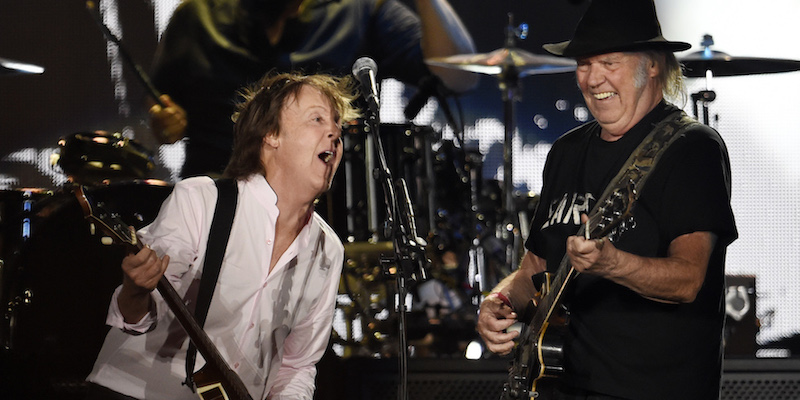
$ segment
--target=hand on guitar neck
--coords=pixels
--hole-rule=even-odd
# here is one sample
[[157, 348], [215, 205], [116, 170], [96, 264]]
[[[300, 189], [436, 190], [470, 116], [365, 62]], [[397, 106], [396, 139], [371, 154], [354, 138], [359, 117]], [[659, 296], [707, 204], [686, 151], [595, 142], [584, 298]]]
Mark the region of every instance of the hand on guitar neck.
[[126, 323], [134, 324], [141, 320], [151, 309], [152, 303], [151, 291], [155, 290], [169, 263], [169, 255], [159, 258], [155, 251], [145, 246], [137, 254], [129, 254], [122, 260], [123, 280], [122, 288], [118, 297], [118, 305]]
[[581, 214], [581, 220], [585, 227], [583, 236], [578, 235], [567, 237], [566, 252], [572, 266], [579, 273], [583, 272], [599, 274], [598, 271], [613, 266], [615, 263], [613, 259], [616, 248], [605, 238], [596, 238], [592, 239], [589, 234], [589, 217], [585, 214]]

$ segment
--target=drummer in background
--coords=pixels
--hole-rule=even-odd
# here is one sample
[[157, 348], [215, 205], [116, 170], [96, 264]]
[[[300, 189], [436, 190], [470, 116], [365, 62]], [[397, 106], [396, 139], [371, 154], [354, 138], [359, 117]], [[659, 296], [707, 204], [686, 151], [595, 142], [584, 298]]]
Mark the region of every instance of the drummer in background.
[[[311, 399], [315, 388], [316, 365], [328, 344], [344, 250], [334, 231], [314, 212], [314, 200], [328, 189], [342, 157], [341, 122], [357, 117], [350, 77], [339, 79], [324, 75], [281, 74], [264, 79], [259, 87], [249, 91], [236, 121], [234, 155], [224, 174], [236, 180], [239, 194], [229, 240], [204, 329], [227, 363], [241, 379], [253, 399]], [[168, 278], [184, 301], [193, 306], [203, 267], [205, 249], [217, 197], [216, 185], [209, 177], [195, 177], [178, 182], [153, 223], [139, 231], [145, 249], [122, 260], [123, 284], [114, 292], [106, 322], [112, 326], [88, 380], [92, 383], [88, 399], [194, 399], [198, 398], [184, 383], [188, 338], [155, 289], [162, 274]]]
[[173, 143], [186, 137], [186, 156], [181, 175], [185, 177], [203, 174], [220, 175], [231, 154], [232, 126], [230, 117], [238, 88], [256, 80], [267, 71], [303, 70], [307, 73], [322, 72], [341, 76], [349, 74], [353, 61], [362, 56], [371, 56], [378, 65], [379, 79], [389, 77], [414, 85], [433, 73], [451, 90], [461, 93], [477, 85], [477, 76], [469, 72], [426, 66], [423, 59], [475, 52], [473, 41], [447, 0], [414, 0], [418, 16], [398, 0], [188, 0], [181, 3], [175, 12], [159, 44], [154, 62], [153, 83], [164, 94], [161, 100], [167, 107], [155, 105], [150, 110], [152, 130], [162, 143]]

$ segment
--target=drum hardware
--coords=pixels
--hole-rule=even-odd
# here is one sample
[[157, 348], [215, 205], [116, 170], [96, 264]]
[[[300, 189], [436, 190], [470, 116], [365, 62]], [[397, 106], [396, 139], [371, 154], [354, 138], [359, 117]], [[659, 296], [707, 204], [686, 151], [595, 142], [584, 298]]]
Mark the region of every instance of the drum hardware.
[[[497, 233], [506, 242], [506, 266], [509, 271], [513, 270], [522, 246], [522, 239], [519, 232], [518, 216], [514, 214], [514, 202], [512, 144], [515, 125], [515, 103], [520, 100], [519, 90], [520, 86], [519, 79], [525, 76], [568, 72], [576, 69], [576, 63], [572, 60], [553, 56], [532, 54], [516, 47], [515, 43], [517, 38], [524, 40], [528, 34], [528, 25], [523, 23], [518, 26], [514, 26], [513, 13], [508, 13], [509, 23], [505, 30], [505, 46], [492, 52], [484, 54], [457, 55], [448, 57], [427, 59], [426, 63], [430, 65], [462, 70], [496, 76], [502, 95], [504, 110], [504, 121], [505, 129], [503, 155], [503, 209], [504, 221], [498, 226]], [[483, 291], [490, 288], [481, 286]]]
[[0, 192], [0, 303], [3, 307], [3, 322], [0, 328], [0, 342], [5, 350], [11, 349], [14, 341], [13, 333], [14, 331], [15, 317], [20, 308], [30, 303], [33, 296], [33, 291], [26, 289], [19, 293], [12, 293], [13, 278], [16, 271], [16, 263], [20, 250], [31, 237], [34, 214], [34, 207], [37, 202], [53, 195], [52, 191], [39, 188], [25, 188]]
[[[334, 329], [333, 342], [341, 347], [342, 357], [363, 356], [383, 356], [391, 353], [390, 349], [393, 336], [390, 332], [397, 327], [389, 311], [390, 307], [391, 291], [389, 281], [380, 264], [381, 253], [393, 251], [393, 244], [389, 242], [359, 242], [357, 243], [345, 243], [345, 264], [340, 282], [339, 297], [337, 307], [345, 325], [345, 332]], [[333, 321], [336, 328], [338, 316]]]
[[[13, 257], [4, 259], [3, 274], [4, 291], [2, 344], [11, 366], [1, 385], [8, 381], [11, 392], [16, 389], [32, 398], [65, 398], [82, 390], [85, 378], [91, 369], [108, 328], [104, 323], [111, 295], [121, 280], [119, 266], [124, 254], [117, 247], [102, 245], [98, 237], [92, 235], [69, 184], [55, 191], [32, 192], [29, 206], [22, 205], [22, 197], [18, 194], [15, 208], [27, 207], [30, 211], [2, 222], [4, 232], [19, 232], [20, 216], [29, 218], [30, 236], [23, 242], [3, 254], [13, 253]], [[100, 184], [87, 188], [98, 201], [104, 202], [117, 211], [124, 222], [139, 228], [152, 221], [172, 188], [164, 181], [148, 180]]]
[[714, 76], [720, 77], [789, 72], [800, 70], [800, 61], [787, 59], [746, 57], [735, 57], [723, 52], [710, 49], [715, 44], [712, 35], [706, 34], [701, 42], [703, 50], [692, 53], [679, 59], [685, 68], [684, 75], [689, 78], [706, 78], [706, 89], [692, 94], [694, 117], [699, 120], [698, 104], [702, 105], [703, 123], [709, 126], [709, 112], [708, 105], [716, 99], [716, 93], [712, 90], [711, 81]]
[[7, 326], [8, 331], [8, 335], [4, 338], [3, 349], [7, 351], [15, 348], [15, 338], [13, 334], [16, 327], [16, 317], [20, 311], [20, 307], [28, 306], [32, 303], [33, 295], [33, 291], [29, 288], [25, 288], [22, 293], [9, 300], [4, 315], [4, 321]]
[[149, 177], [155, 166], [154, 154], [134, 140], [125, 137], [118, 133], [110, 133], [103, 131], [79, 132], [60, 138], [58, 142], [59, 148], [59, 153], [55, 155], [53, 162], [61, 167], [71, 182], [86, 185], [101, 183], [106, 180], [120, 180], [143, 179]]
[[[370, 127], [362, 121], [358, 121], [343, 128], [343, 159], [329, 193], [325, 194], [319, 202], [326, 205], [317, 209], [345, 242], [376, 242], [387, 239], [380, 222], [385, 214], [378, 199], [379, 189], [376, 184], [373, 175], [375, 160], [373, 140]], [[419, 222], [420, 231], [427, 233], [430, 224], [429, 219], [433, 212], [431, 207], [426, 209], [435, 186], [431, 181], [436, 177], [429, 167], [432, 159], [432, 142], [439, 135], [429, 127], [410, 124], [396, 124], [386, 123], [380, 125], [382, 138], [392, 151], [386, 154], [391, 169], [397, 172], [408, 181], [410, 192], [421, 218]]]

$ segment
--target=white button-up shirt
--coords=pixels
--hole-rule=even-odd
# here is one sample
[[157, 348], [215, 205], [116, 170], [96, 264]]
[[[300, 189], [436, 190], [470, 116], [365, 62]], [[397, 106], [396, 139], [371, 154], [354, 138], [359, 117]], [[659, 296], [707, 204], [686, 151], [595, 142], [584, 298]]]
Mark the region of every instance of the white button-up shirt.
[[[314, 391], [315, 365], [322, 355], [330, 337], [332, 319], [343, 260], [343, 246], [331, 228], [315, 213], [289, 248], [284, 252], [272, 272], [269, 272], [278, 213], [276, 195], [263, 176], [255, 175], [238, 183], [239, 197], [228, 245], [204, 329], [229, 365], [240, 377], [254, 399], [311, 399]], [[196, 395], [181, 383], [185, 380], [185, 356], [188, 345], [187, 336], [157, 292], [153, 292], [156, 308], [136, 324], [125, 324], [117, 304], [118, 287], [111, 302], [106, 322], [113, 327], [107, 337], [88, 380], [133, 397], [151, 399], [197, 399]], [[210, 226], [217, 198], [217, 188], [209, 177], [197, 177], [179, 182], [163, 205], [156, 220], [139, 232], [140, 239], [161, 255], [171, 255], [166, 276], [191, 309], [197, 294]], [[205, 364], [199, 353], [195, 371]]]

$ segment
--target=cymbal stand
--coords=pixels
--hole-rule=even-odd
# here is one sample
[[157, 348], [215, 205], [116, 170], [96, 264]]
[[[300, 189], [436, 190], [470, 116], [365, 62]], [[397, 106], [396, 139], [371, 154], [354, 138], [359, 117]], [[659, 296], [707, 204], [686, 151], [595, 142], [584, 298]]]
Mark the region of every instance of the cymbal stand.
[[[710, 126], [709, 119], [709, 109], [708, 104], [716, 99], [716, 93], [712, 90], [702, 90], [691, 95], [693, 102], [693, 108], [695, 119], [697, 119], [703, 123]], [[702, 119], [701, 121], [699, 115], [698, 102], [702, 107]]]
[[[700, 120], [699, 114], [698, 103], [702, 106], [703, 115], [702, 122], [705, 124], [710, 126], [709, 115], [709, 109], [708, 105], [716, 99], [716, 94], [712, 89], [711, 83], [713, 78], [713, 73], [710, 69], [706, 71], [705, 79], [706, 81], [706, 89], [696, 92], [691, 95], [693, 102], [693, 110], [695, 118], [696, 119]], [[700, 44], [704, 46], [704, 57], [706, 56], [711, 57], [712, 51], [710, 48], [714, 43], [712, 35], [705, 34], [702, 43]]]
[[[503, 220], [502, 224], [498, 229], [498, 233], [503, 240], [505, 247], [505, 262], [506, 270], [510, 272], [514, 269], [521, 239], [517, 219], [515, 215], [513, 175], [513, 136], [516, 125], [515, 120], [515, 107], [520, 98], [518, 92], [520, 88], [518, 69], [512, 64], [507, 64], [502, 66], [501, 72], [498, 76], [499, 84], [502, 93], [504, 114], [504, 127], [505, 125], [503, 152]], [[506, 28], [506, 40], [505, 47], [514, 49], [516, 36], [522, 39], [527, 37], [528, 29], [527, 24], [521, 24], [518, 28], [513, 25], [513, 13], [508, 13], [509, 24]]]

